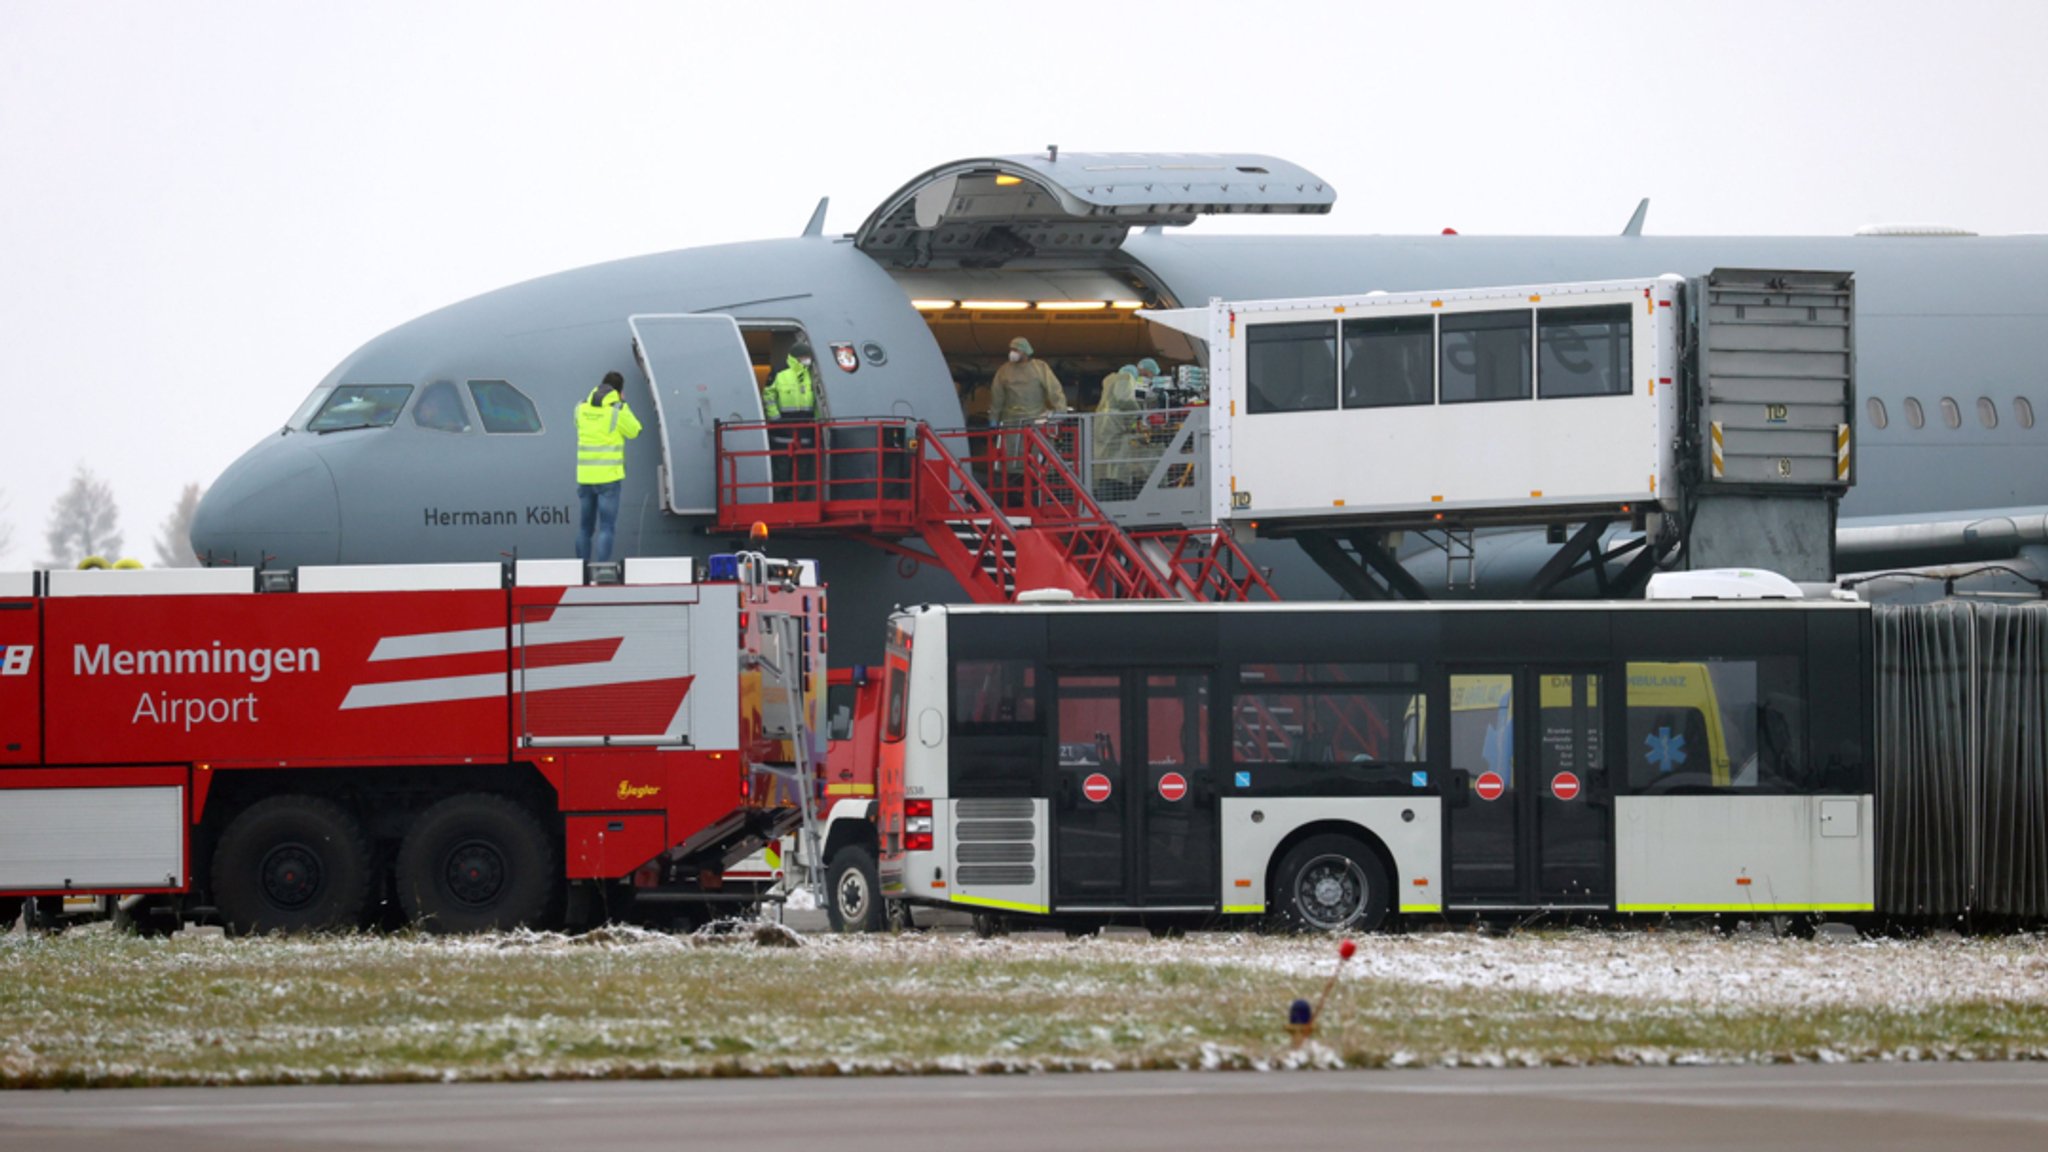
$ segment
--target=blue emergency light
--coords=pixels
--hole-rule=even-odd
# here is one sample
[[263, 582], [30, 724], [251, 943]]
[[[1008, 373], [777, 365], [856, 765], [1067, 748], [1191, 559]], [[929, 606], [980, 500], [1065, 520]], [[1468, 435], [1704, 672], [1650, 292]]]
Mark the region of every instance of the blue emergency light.
[[738, 558], [736, 554], [727, 553], [710, 555], [707, 562], [707, 579], [712, 582], [736, 582], [738, 578]]

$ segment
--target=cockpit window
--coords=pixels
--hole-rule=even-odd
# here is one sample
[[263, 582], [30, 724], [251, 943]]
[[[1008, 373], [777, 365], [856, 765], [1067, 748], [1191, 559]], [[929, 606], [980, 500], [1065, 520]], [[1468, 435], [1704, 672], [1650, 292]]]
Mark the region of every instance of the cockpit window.
[[444, 432], [462, 433], [470, 430], [470, 424], [459, 392], [450, 381], [438, 381], [428, 385], [423, 391], [413, 410], [413, 420], [418, 426]]
[[490, 380], [471, 380], [468, 386], [477, 406], [486, 433], [536, 433], [542, 431], [542, 424], [533, 402], [515, 387], [504, 381]]
[[287, 428], [301, 431], [305, 430], [309, 419], [319, 410], [331, 391], [331, 386], [323, 384], [315, 388], [309, 396], [285, 423]]
[[306, 426], [308, 431], [318, 433], [355, 429], [388, 427], [395, 422], [412, 390], [410, 385], [388, 384], [369, 385], [343, 384], [335, 387]]

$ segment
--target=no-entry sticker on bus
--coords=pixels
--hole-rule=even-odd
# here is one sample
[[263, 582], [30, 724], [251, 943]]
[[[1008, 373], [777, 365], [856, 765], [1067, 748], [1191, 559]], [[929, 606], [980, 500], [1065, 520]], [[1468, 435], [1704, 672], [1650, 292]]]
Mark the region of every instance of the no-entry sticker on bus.
[[1504, 780], [1499, 774], [1489, 771], [1476, 778], [1473, 785], [1474, 792], [1481, 800], [1492, 801], [1498, 799], [1504, 791]]
[[1567, 771], [1556, 774], [1551, 781], [1551, 790], [1556, 799], [1566, 802], [1573, 799], [1580, 793], [1581, 783], [1576, 774]]
[[1090, 774], [1084, 781], [1082, 788], [1084, 796], [1091, 802], [1098, 803], [1106, 801], [1111, 794], [1111, 782], [1106, 775], [1099, 773]]
[[1181, 800], [1187, 794], [1187, 781], [1180, 773], [1168, 772], [1161, 776], [1158, 782], [1159, 795], [1164, 801], [1173, 802]]

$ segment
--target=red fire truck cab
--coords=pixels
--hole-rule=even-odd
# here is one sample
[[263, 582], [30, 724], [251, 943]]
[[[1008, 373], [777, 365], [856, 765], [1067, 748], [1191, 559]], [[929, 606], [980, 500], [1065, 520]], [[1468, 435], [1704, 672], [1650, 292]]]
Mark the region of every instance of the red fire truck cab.
[[303, 568], [289, 574], [238, 568], [0, 574], [0, 920], [27, 898], [97, 895], [147, 896], [176, 914], [216, 916], [236, 931], [343, 929], [401, 916], [432, 931], [470, 931], [681, 909], [760, 896], [728, 885], [724, 869], [797, 827], [822, 765], [826, 669], [825, 594], [811, 565], [745, 554], [712, 558], [700, 580], [689, 558], [630, 559], [590, 581], [581, 562]]

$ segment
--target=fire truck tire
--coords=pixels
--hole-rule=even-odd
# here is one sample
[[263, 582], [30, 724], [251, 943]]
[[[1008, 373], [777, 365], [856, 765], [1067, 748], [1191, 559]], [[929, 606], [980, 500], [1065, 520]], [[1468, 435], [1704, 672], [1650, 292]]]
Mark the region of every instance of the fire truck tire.
[[229, 931], [240, 934], [340, 931], [359, 927], [368, 904], [373, 870], [369, 846], [357, 820], [336, 802], [316, 796], [290, 795], [262, 799], [233, 818], [222, 834], [212, 858], [211, 881], [215, 904]]
[[846, 845], [834, 852], [827, 866], [827, 914], [831, 928], [838, 933], [863, 933], [884, 931], [887, 926], [887, 912], [881, 895], [877, 865], [873, 853], [863, 845]]
[[403, 840], [397, 860], [398, 897], [409, 921], [431, 932], [447, 934], [506, 930], [540, 924], [554, 902], [561, 880], [551, 840], [528, 809], [501, 795], [475, 793], [450, 797], [431, 806], [415, 820]]
[[1390, 909], [1390, 885], [1379, 857], [1359, 842], [1343, 835], [1321, 834], [1301, 841], [1281, 859], [1274, 904], [1283, 929], [1302, 932], [1375, 931], [1385, 922]]
[[10, 931], [21, 918], [25, 898], [17, 897], [0, 898], [0, 934]]

